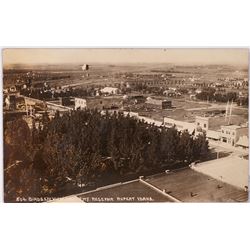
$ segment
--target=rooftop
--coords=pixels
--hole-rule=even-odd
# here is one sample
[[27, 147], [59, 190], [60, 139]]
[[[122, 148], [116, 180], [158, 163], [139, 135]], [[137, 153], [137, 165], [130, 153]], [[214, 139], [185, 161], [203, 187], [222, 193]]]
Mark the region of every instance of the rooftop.
[[[232, 163], [227, 166], [224, 161], [225, 157], [217, 160], [201, 163], [194, 169], [187, 168], [173, 171], [166, 173], [162, 173], [147, 177], [142, 179], [138, 179], [123, 183], [119, 183], [103, 187], [87, 192], [54, 200], [54, 202], [170, 202], [174, 201], [189, 202], [240, 202], [247, 201], [248, 197], [248, 193], [244, 190], [244, 186], [248, 186], [248, 175], [247, 160], [237, 159], [237, 163], [234, 159], [226, 160], [226, 163]], [[238, 160], [242, 161], [243, 164], [239, 163]]]
[[115, 186], [113, 186], [106, 188], [105, 187], [99, 190], [98, 190], [91, 192], [86, 193], [78, 196], [79, 197], [86, 202], [171, 202], [171, 200], [164, 195], [150, 187], [146, 185], [142, 182], [138, 180], [134, 180], [136, 181], [133, 181]]
[[230, 157], [226, 157], [219, 159], [209, 161], [198, 164], [194, 169], [195, 170], [199, 172], [210, 176], [221, 181], [234, 186], [238, 188], [244, 189], [245, 186], [248, 186], [248, 160], [246, 160], [237, 156], [228, 156]]
[[[149, 177], [146, 181], [156, 186], [161, 189], [165, 189], [167, 193], [176, 198], [184, 202], [226, 202], [247, 201], [248, 197], [248, 193], [241, 189], [229, 184], [223, 182], [206, 174], [199, 172], [193, 170], [188, 168], [167, 174], [154, 177]], [[246, 178], [248, 175], [246, 173]]]
[[102, 89], [100, 90], [104, 92], [107, 91], [114, 91], [119, 89], [115, 87], [105, 87]]

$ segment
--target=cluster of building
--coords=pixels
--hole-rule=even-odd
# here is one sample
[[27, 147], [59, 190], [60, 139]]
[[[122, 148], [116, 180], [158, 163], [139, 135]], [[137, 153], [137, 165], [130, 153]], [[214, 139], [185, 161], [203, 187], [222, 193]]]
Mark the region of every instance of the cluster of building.
[[[164, 117], [163, 122], [152, 119], [144, 116], [140, 116], [137, 112], [124, 112], [125, 115], [129, 114], [131, 117], [135, 117], [136, 119], [143, 120], [149, 124], [152, 124], [159, 127], [163, 126], [168, 128], [175, 127], [179, 131], [187, 131], [191, 134], [195, 136], [201, 133], [205, 133], [208, 140], [213, 141], [211, 142], [216, 142], [223, 146], [234, 147], [245, 149], [249, 149], [248, 127], [248, 123], [237, 125], [229, 123], [228, 120], [223, 120], [225, 119], [221, 117], [207, 116], [196, 116], [194, 121], [190, 122], [181, 120], [177, 120], [169, 117]], [[216, 126], [213, 125], [219, 121], [221, 123]]]
[[190, 133], [197, 134], [206, 132], [206, 137], [210, 140], [216, 141], [230, 146], [239, 147], [247, 149], [249, 147], [248, 138], [248, 124], [241, 125], [235, 125], [231, 124], [226, 121], [225, 120], [224, 125], [220, 125], [218, 129], [215, 130], [213, 124], [219, 120], [224, 119], [220, 117], [204, 116], [195, 116], [195, 122], [178, 121], [168, 117], [164, 117], [164, 125], [167, 127], [171, 127], [175, 126], [180, 131], [186, 130]]
[[[50, 111], [53, 115], [57, 110], [61, 113], [79, 109], [94, 108], [101, 110], [118, 110], [123, 111], [124, 103], [131, 102], [134, 104], [142, 104], [151, 109], [169, 110], [173, 109], [172, 101], [165, 98], [147, 97], [137, 94], [120, 96], [119, 88], [113, 87], [104, 87], [98, 91], [102, 94], [91, 97], [82, 98], [78, 97], [59, 97], [59, 98], [47, 101], [36, 99], [20, 95], [16, 89], [9, 89], [7, 93], [4, 94], [4, 106], [6, 110], [17, 110], [17, 109], [26, 111], [30, 115], [34, 115], [36, 110], [43, 111]], [[164, 117], [163, 124], [166, 127], [171, 127], [175, 126], [180, 131], [186, 130], [190, 133], [196, 134], [205, 132], [208, 139], [221, 142], [233, 146], [238, 146], [244, 148], [248, 148], [248, 125], [236, 124], [231, 122], [231, 116], [229, 116], [229, 112], [226, 112], [225, 121], [223, 117], [206, 116], [196, 116], [194, 121], [190, 122], [190, 121], [177, 120], [170, 117]], [[178, 88], [169, 88], [165, 92], [166, 96], [170, 93], [178, 93]], [[155, 121], [151, 119], [147, 122], [160, 125], [161, 126], [163, 122]], [[150, 119], [143, 116], [139, 116], [137, 112], [137, 117], [140, 119]], [[198, 89], [195, 94], [199, 93]], [[217, 128], [214, 124], [218, 124]]]

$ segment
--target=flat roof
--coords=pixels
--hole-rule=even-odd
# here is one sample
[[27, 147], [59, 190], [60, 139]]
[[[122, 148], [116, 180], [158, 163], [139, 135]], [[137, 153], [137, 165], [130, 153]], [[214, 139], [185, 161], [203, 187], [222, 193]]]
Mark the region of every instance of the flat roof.
[[232, 202], [241, 201], [239, 202], [247, 201], [248, 197], [248, 193], [241, 189], [229, 184], [223, 182], [207, 175], [188, 168], [165, 174], [159, 175], [155, 177], [150, 177], [146, 179], [147, 182], [161, 189], [165, 189], [167, 193], [179, 200], [185, 202]]
[[103, 187], [102, 189], [84, 193], [77, 196], [85, 202], [171, 202], [172, 200], [167, 197], [149, 186], [138, 180], [118, 185], [108, 187], [108, 188]]
[[[86, 202], [95, 203], [102, 202], [106, 203], [113, 202], [119, 203], [124, 202], [171, 202], [175, 201], [188, 202], [243, 202], [248, 200], [248, 193], [242, 188], [237, 187], [237, 185], [231, 185], [229, 176], [231, 176], [233, 180], [248, 178], [248, 172], [246, 173], [240, 169], [239, 170], [238, 179], [235, 173], [232, 174], [227, 168], [224, 169], [223, 182], [220, 178], [221, 172], [220, 168], [218, 171], [214, 167], [212, 173], [204, 171], [201, 166], [194, 169], [187, 168], [173, 171], [168, 173], [162, 173], [147, 177], [140, 180], [135, 180], [124, 183], [119, 183], [106, 186], [90, 191], [53, 200], [53, 202]], [[201, 163], [202, 167], [216, 160], [212, 161]], [[225, 158], [221, 158], [216, 167]], [[209, 170], [209, 165], [205, 168]]]
[[197, 164], [194, 168], [194, 170], [207, 175], [239, 188], [244, 189], [245, 186], [248, 186], [248, 170], [249, 172], [248, 164], [248, 160], [241, 158], [238, 156], [229, 155], [231, 156], [226, 157]]

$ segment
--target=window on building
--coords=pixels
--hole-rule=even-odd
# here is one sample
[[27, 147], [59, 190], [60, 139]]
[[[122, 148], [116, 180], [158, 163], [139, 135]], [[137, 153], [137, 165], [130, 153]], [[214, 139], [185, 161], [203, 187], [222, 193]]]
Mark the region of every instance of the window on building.
[[197, 125], [199, 126], [200, 124], [198, 121]]
[[206, 128], [206, 124], [204, 124], [204, 128]]
[[222, 130], [222, 133], [224, 133], [224, 130]]
[[222, 140], [223, 142], [227, 142], [227, 138], [223, 137]]

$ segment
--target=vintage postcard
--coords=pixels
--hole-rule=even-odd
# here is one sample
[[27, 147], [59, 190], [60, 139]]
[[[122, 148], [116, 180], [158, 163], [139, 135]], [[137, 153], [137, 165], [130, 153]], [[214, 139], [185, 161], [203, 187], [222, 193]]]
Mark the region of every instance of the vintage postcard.
[[54, 202], [182, 202], [248, 202], [248, 151], [249, 147], [248, 120], [249, 50], [242, 48], [175, 48], [143, 48], [115, 48], [67, 48], [63, 49], [49, 48], [4, 48], [3, 53], [3, 89], [4, 201], [13, 203]]

